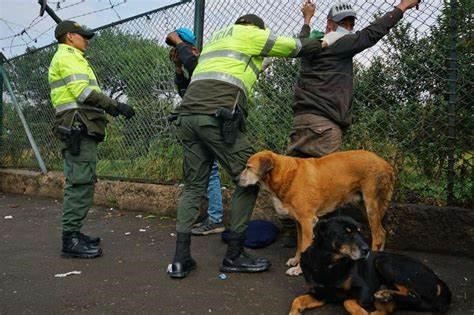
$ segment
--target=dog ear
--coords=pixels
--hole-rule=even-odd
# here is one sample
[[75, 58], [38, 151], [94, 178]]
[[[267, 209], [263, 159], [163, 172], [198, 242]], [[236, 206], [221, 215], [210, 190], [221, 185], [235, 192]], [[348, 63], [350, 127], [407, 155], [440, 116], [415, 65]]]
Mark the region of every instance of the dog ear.
[[273, 170], [273, 159], [270, 157], [263, 157], [260, 162], [260, 167], [259, 172], [262, 174], [267, 174], [272, 168]]

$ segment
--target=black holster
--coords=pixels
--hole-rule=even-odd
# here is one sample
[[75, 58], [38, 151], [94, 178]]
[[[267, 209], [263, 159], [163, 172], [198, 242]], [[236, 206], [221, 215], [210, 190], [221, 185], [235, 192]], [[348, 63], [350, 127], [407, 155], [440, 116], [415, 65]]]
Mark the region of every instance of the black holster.
[[223, 137], [224, 143], [231, 145], [233, 145], [236, 141], [239, 131], [245, 131], [245, 118], [243, 113], [237, 105], [234, 112], [226, 108], [218, 108], [215, 114], [218, 119], [220, 120], [221, 124], [221, 133]]
[[69, 128], [63, 126], [59, 126], [56, 128], [57, 132], [57, 133], [61, 135], [61, 139], [65, 142], [68, 150], [69, 150], [70, 154], [74, 156], [78, 156], [80, 153], [81, 139], [83, 132], [81, 127], [79, 126], [73, 126]]

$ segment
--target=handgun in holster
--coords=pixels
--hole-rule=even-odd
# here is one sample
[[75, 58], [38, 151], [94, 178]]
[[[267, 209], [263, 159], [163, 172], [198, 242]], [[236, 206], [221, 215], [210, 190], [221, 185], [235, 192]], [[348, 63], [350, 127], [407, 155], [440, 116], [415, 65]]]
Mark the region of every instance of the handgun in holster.
[[57, 126], [57, 132], [61, 135], [65, 142], [67, 146], [67, 148], [72, 156], [77, 156], [80, 154], [81, 138], [81, 137], [83, 133], [82, 129], [80, 125], [74, 125], [70, 128], [60, 125], [61, 126]]
[[221, 121], [221, 132], [225, 144], [233, 145], [236, 141], [239, 131], [245, 131], [245, 118], [243, 113], [237, 105], [234, 112], [226, 108], [218, 108], [215, 114], [217, 118]]

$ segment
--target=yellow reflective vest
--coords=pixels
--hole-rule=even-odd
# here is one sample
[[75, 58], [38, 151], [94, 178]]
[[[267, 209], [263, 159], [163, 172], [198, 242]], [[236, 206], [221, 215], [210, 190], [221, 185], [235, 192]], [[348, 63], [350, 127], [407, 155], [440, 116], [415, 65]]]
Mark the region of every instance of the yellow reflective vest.
[[59, 44], [57, 51], [53, 57], [49, 69], [48, 79], [51, 90], [51, 100], [56, 112], [56, 120], [55, 124], [70, 127], [74, 121], [76, 114], [86, 126], [89, 134], [94, 135], [98, 135], [101, 139], [105, 134], [105, 128], [107, 121], [105, 113], [103, 109], [95, 106], [84, 105], [83, 103], [92, 91], [101, 92], [95, 75], [89, 63], [85, 58], [83, 52], [71, 46], [64, 44]]
[[297, 55], [301, 48], [301, 43], [299, 39], [274, 35], [272, 31], [268, 29], [263, 30], [254, 25], [232, 25], [214, 33], [210, 41], [205, 45], [199, 58], [197, 66], [193, 73], [191, 84], [200, 80], [216, 80], [225, 82], [236, 86], [242, 90], [248, 98], [251, 94], [252, 88], [257, 79], [262, 67], [263, 58], [267, 56], [272, 57], [293, 57]]
[[48, 79], [51, 90], [51, 101], [57, 113], [67, 110], [83, 108], [91, 110], [102, 111], [102, 109], [89, 106], [85, 106], [82, 104], [93, 90], [101, 92], [94, 73], [88, 62], [84, 57], [83, 52], [71, 46], [64, 44], [59, 44], [58, 49], [53, 58], [50, 65]]

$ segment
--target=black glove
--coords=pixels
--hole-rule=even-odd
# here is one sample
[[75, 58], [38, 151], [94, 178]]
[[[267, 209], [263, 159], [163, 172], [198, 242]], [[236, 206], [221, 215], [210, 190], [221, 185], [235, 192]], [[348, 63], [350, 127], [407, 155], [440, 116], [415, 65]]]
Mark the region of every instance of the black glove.
[[134, 108], [124, 103], [118, 102], [116, 107], [120, 114], [126, 117], [126, 119], [128, 119], [132, 118], [135, 114]]

